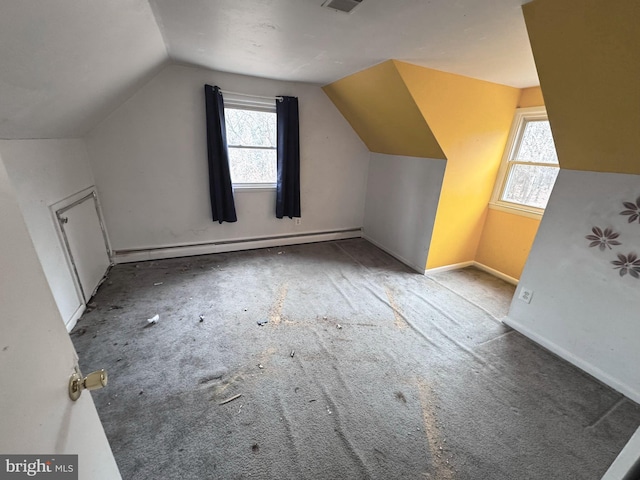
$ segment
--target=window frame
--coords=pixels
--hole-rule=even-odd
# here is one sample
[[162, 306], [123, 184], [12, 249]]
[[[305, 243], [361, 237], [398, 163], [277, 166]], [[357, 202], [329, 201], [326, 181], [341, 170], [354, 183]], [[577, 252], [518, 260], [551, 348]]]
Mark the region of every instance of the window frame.
[[506, 201], [501, 199], [509, 177], [509, 174], [513, 165], [527, 164], [528, 165], [538, 165], [551, 168], [559, 168], [559, 164], [528, 162], [519, 162], [512, 159], [522, 139], [524, 133], [526, 122], [531, 121], [549, 120], [545, 106], [534, 106], [536, 107], [517, 108], [514, 116], [505, 148], [489, 205], [489, 208], [537, 219], [540, 219], [546, 209]]
[[[224, 97], [225, 121], [226, 124], [226, 108], [233, 109], [267, 112], [276, 114], [276, 100], [270, 100], [254, 98], [248, 98], [227, 93]], [[245, 183], [232, 183], [232, 187], [234, 191], [251, 191], [255, 192], [264, 191], [275, 191], [277, 187], [277, 182]], [[252, 148], [247, 146], [233, 146], [229, 145], [227, 136], [227, 148]], [[275, 150], [277, 156], [277, 144], [276, 147], [270, 148], [252, 147], [261, 150]]]

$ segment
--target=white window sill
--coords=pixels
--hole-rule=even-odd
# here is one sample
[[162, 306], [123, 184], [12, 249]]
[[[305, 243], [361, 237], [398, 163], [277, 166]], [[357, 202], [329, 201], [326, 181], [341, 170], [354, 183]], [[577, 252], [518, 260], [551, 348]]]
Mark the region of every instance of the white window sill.
[[270, 192], [276, 190], [276, 184], [233, 184], [233, 188], [234, 192]]
[[514, 204], [500, 203], [490, 202], [488, 207], [491, 209], [522, 216], [538, 220], [542, 220], [541, 219], [545, 210]]

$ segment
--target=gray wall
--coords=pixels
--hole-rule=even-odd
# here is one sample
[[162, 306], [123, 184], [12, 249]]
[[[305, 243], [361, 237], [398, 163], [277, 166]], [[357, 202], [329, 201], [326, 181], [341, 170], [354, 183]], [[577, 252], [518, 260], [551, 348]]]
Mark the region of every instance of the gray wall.
[[364, 237], [417, 271], [424, 274], [446, 163], [442, 160], [372, 153], [369, 168], [364, 226]]

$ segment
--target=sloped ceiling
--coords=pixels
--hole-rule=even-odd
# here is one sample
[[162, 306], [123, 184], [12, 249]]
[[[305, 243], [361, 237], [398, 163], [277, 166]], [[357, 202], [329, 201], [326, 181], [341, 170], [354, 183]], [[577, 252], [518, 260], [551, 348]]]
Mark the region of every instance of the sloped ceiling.
[[363, 141], [371, 152], [446, 160], [445, 155], [397, 69], [394, 61], [390, 60], [327, 85], [323, 89]]
[[521, 9], [522, 0], [365, 0], [349, 15], [321, 7], [322, 0], [130, 0], [1, 0], [0, 5], [0, 138], [45, 138], [82, 137], [167, 62], [191, 64], [216, 70], [268, 78], [326, 84], [392, 58], [423, 66], [518, 87], [537, 85], [538, 81]]
[[168, 59], [166, 48], [147, 0], [45, 0], [2, 0], [0, 7], [0, 138], [51, 138], [80, 137], [118, 105]]
[[524, 10], [528, 30], [538, 63], [548, 113], [561, 167], [566, 169], [605, 172], [640, 174], [640, 87], [640, 57], [638, 50], [640, 43], [640, 1], [604, 2], [593, 0], [565, 0], [559, 3], [553, 0], [538, 0], [527, 5]]

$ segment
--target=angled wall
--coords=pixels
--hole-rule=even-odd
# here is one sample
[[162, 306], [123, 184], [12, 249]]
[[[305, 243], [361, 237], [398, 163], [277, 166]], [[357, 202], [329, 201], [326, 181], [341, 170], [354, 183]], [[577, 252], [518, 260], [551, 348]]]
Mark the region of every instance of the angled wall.
[[[637, 347], [640, 329], [637, 313], [640, 309], [640, 280], [632, 272], [633, 255], [640, 254], [640, 222], [623, 212], [640, 197], [640, 90], [637, 85], [640, 74], [640, 4], [634, 0], [607, 2], [596, 0], [536, 0], [523, 7], [526, 22], [558, 153], [561, 170], [518, 286], [534, 292], [530, 304], [514, 298], [506, 322], [515, 328], [636, 401], [640, 401], [640, 351]], [[622, 244], [601, 249], [586, 238], [594, 227], [611, 229], [619, 235], [616, 241]]]
[[372, 152], [394, 155], [424, 157], [433, 159], [446, 158], [447, 162], [428, 254], [427, 268], [433, 268], [474, 261], [484, 224], [488, 203], [520, 93], [519, 89], [425, 68], [394, 60], [390, 60], [324, 87], [325, 91]]
[[323, 87], [324, 91], [351, 125], [371, 152], [387, 154], [442, 159], [446, 158], [435, 137], [399, 73], [395, 61], [390, 60], [342, 79]]
[[554, 136], [561, 169], [640, 174], [640, 164], [637, 155], [640, 150], [640, 136], [637, 131], [640, 120], [640, 89], [637, 82], [640, 77], [640, 63], [638, 59], [640, 3], [634, 0], [607, 2], [600, 0], [537, 0], [523, 6], [527, 27]]
[[519, 89], [417, 66], [403, 62], [393, 61], [400, 75], [447, 158], [447, 164], [426, 268], [432, 268], [469, 262], [474, 260], [484, 225], [488, 204], [520, 93]]
[[394, 61], [390, 60], [323, 87], [326, 94], [334, 103], [372, 153], [370, 154], [363, 234], [367, 239], [415, 270], [423, 273], [428, 256], [446, 162], [444, 154], [400, 74]]

